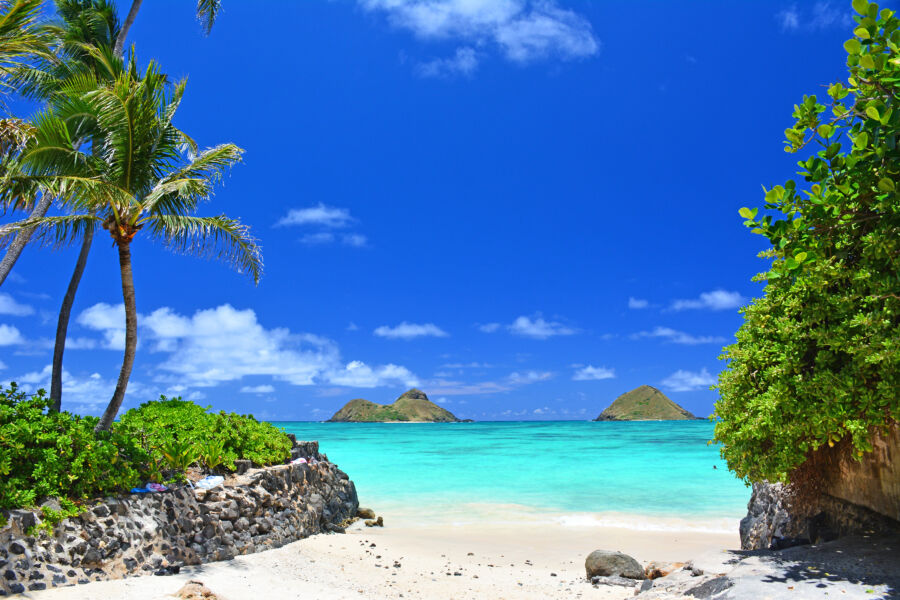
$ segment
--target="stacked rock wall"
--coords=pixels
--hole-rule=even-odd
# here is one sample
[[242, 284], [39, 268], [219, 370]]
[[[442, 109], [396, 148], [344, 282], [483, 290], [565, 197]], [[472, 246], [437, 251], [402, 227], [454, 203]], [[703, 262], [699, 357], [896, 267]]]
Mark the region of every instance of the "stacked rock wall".
[[185, 487], [169, 492], [106, 499], [80, 516], [62, 521], [49, 533], [29, 535], [40, 522], [40, 513], [21, 510], [7, 512], [7, 524], [0, 529], [0, 596], [73, 584], [145, 574], [168, 566], [204, 563], [278, 547], [314, 534], [338, 529], [338, 524], [355, 515], [358, 505], [355, 487], [346, 474], [319, 454], [317, 442], [300, 442], [291, 455], [321, 459], [316, 465], [299, 464], [253, 469], [227, 481], [225, 485], [206, 491]]

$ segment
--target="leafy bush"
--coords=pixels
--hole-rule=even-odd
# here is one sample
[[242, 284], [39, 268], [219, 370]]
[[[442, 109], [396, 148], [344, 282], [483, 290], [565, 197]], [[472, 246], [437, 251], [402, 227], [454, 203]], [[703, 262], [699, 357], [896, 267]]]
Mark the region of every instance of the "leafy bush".
[[251, 416], [211, 412], [191, 402], [163, 397], [126, 412], [110, 431], [94, 432], [98, 418], [49, 412], [50, 401], [42, 389], [30, 396], [13, 384], [7, 389], [0, 388], [0, 509], [37, 506], [48, 498], [59, 498], [60, 508], [42, 507], [45, 518], [49, 523], [77, 513], [79, 501], [120, 493], [147, 481], [162, 482], [167, 472], [174, 471], [177, 477], [199, 460], [210, 470], [223, 465], [233, 470], [235, 459], [248, 459], [259, 465], [278, 464], [289, 458], [292, 443], [284, 432]]
[[788, 153], [818, 146], [818, 150], [799, 163], [805, 185], [789, 181], [766, 192], [765, 213], [743, 207], [740, 212], [753, 232], [766, 236], [773, 246], [762, 255], [773, 260], [770, 270], [756, 278], [766, 282], [765, 295], [743, 311], [744, 323], [737, 334], [737, 342], [724, 350], [728, 365], [719, 378], [715, 439], [722, 443], [722, 454], [736, 474], [750, 481], [795, 479], [824, 446], [859, 458], [871, 449], [872, 435], [900, 419], [900, 195], [897, 182], [900, 178], [900, 110], [895, 110], [900, 93], [900, 23], [894, 12], [864, 0], [853, 0], [857, 23], [853, 38], [844, 43], [850, 75], [847, 82], [829, 86], [827, 106], [810, 95], [794, 108], [795, 125], [786, 131]]
[[68, 413], [49, 413], [50, 400], [42, 390], [31, 396], [23, 392], [14, 383], [7, 389], [0, 389], [0, 509], [36, 505], [48, 498], [61, 498], [63, 510], [73, 508], [73, 504], [64, 500], [82, 500], [131, 488], [141, 480], [140, 465], [146, 461], [146, 453], [129, 437], [116, 432], [94, 433], [97, 418], [79, 416]]
[[[115, 426], [115, 431], [131, 436], [141, 444], [145, 450], [159, 459], [165, 459], [175, 468], [171, 460], [165, 457], [164, 448], [175, 449], [171, 444], [176, 441], [183, 445], [182, 451], [188, 452], [188, 466], [200, 458], [207, 464], [216, 462], [234, 471], [234, 460], [247, 459], [258, 465], [268, 465], [280, 463], [289, 458], [292, 442], [282, 431], [268, 423], [258, 421], [252, 416], [229, 413], [210, 413], [208, 409], [189, 401], [161, 396], [159, 400], [145, 403], [138, 408], [127, 411]], [[221, 442], [221, 449], [210, 448], [211, 442]], [[183, 457], [178, 460], [179, 464], [185, 462]]]

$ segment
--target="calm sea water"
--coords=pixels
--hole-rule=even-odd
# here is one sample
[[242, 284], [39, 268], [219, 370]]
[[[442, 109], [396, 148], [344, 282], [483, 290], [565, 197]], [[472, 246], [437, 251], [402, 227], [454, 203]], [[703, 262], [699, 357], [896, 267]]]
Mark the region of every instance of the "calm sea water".
[[493, 422], [457, 424], [393, 424], [281, 422], [276, 424], [303, 440], [320, 440], [320, 450], [347, 472], [356, 484], [362, 505], [439, 512], [461, 507], [507, 506], [582, 519], [597, 515], [624, 514], [702, 522], [728, 521], [724, 528], [733, 528], [733, 521], [744, 515], [750, 491], [728, 471], [715, 446], [707, 444], [714, 426], [708, 421], [654, 422]]

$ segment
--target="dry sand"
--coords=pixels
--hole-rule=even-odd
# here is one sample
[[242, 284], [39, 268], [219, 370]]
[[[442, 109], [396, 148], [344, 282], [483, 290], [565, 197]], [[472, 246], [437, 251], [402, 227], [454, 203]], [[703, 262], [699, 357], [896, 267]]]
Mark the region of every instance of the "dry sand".
[[405, 521], [401, 515], [386, 513], [385, 528], [365, 528], [358, 522], [344, 534], [318, 535], [277, 549], [240, 557], [234, 560], [182, 568], [180, 575], [139, 577], [25, 594], [27, 598], [46, 600], [161, 600], [169, 598], [189, 580], [201, 581], [223, 600], [267, 600], [298, 599], [311, 600], [399, 598], [410, 599], [480, 599], [633, 598], [634, 589], [608, 586], [594, 587], [585, 580], [584, 559], [594, 549], [622, 550], [644, 563], [651, 561], [692, 561], [708, 570], [720, 570], [725, 549], [739, 547], [736, 521], [730, 534], [695, 531], [652, 531], [603, 526], [577, 527], [554, 522], [525, 520], [520, 523], [479, 520], [463, 523], [446, 522], [427, 526]]

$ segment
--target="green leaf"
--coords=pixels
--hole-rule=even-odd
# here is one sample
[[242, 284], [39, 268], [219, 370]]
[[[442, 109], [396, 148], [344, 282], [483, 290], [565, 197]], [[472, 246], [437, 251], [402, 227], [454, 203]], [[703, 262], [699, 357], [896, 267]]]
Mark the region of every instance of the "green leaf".
[[868, 12], [869, 4], [868, 0], [853, 0], [852, 5], [853, 9], [858, 13], [865, 16]]
[[806, 252], [798, 252], [798, 253], [794, 255], [794, 260], [795, 259], [797, 263], [801, 263], [806, 260], [806, 259], [808, 255]]
[[854, 147], [857, 149], [863, 149], [868, 145], [869, 137], [867, 132], [861, 132], [854, 140]]
[[880, 121], [881, 117], [879, 112], [877, 108], [871, 106], [866, 108], [865, 112], [868, 117], [875, 120]]
[[891, 179], [887, 178], [881, 178], [878, 182], [878, 188], [882, 191], [887, 192], [891, 192], [895, 191], [895, 184]]
[[860, 66], [865, 68], [871, 70], [875, 69], [875, 62], [871, 55], [868, 54], [860, 56], [859, 62]]
[[756, 217], [757, 209], [752, 210], [746, 207], [744, 207], [739, 209], [739, 215], [747, 220], [751, 220]]
[[870, 39], [870, 35], [868, 29], [864, 27], [859, 27], [854, 30], [854, 34], [861, 39], [865, 40]]
[[856, 55], [861, 52], [862, 46], [858, 39], [853, 38], [848, 40], [844, 43], [844, 47], [848, 54], [852, 55]]

